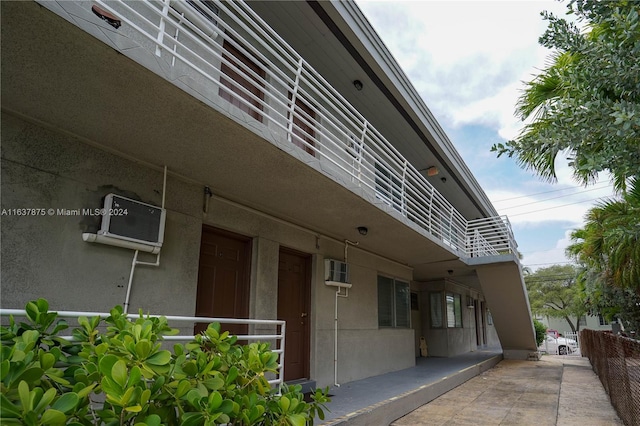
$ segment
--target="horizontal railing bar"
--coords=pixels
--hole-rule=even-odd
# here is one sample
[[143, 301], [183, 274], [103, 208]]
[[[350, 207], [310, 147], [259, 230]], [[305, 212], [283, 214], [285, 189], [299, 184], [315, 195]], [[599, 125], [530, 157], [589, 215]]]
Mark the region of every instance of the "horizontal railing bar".
[[[241, 1], [225, 2], [217, 0], [210, 2], [195, 1], [208, 17], [201, 17], [192, 4], [177, 0], [171, 0], [172, 8], [164, 8], [165, 2], [159, 3], [149, 0], [133, 3], [140, 13], [124, 1], [95, 0], [111, 12], [118, 14], [117, 8], [129, 10], [121, 18], [161, 52], [190, 68], [219, 89], [238, 100], [246, 110], [258, 115], [268, 124], [284, 131], [289, 141], [295, 142], [320, 160], [329, 161], [358, 185], [375, 194], [375, 198], [414, 223], [427, 234], [434, 236], [463, 257], [477, 256], [491, 250], [479, 249], [479, 245], [493, 245], [495, 250], [515, 252], [516, 245], [509, 221], [505, 216], [468, 220], [443, 197], [413, 165], [336, 90], [251, 8], [249, 3]], [[261, 67], [264, 78], [241, 60], [229, 60], [233, 55], [223, 49], [224, 40]], [[220, 62], [255, 84], [260, 92], [259, 96], [219, 70]], [[290, 92], [315, 111], [312, 115], [297, 107], [289, 97]], [[158, 24], [146, 17], [144, 8], [149, 9], [162, 24]], [[228, 82], [224, 85], [217, 79], [223, 77]], [[207, 9], [208, 4], [214, 4], [216, 10]], [[131, 17], [139, 20], [140, 26], [132, 21]]]

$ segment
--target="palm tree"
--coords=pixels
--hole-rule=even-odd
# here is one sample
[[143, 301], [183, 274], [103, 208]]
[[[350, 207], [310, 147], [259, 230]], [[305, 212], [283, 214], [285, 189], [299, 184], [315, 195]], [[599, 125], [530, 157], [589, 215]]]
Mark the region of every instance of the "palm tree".
[[603, 284], [623, 288], [631, 289], [640, 295], [640, 180], [635, 178], [630, 180], [628, 190], [622, 193], [621, 198], [605, 201], [592, 208], [587, 214], [585, 226], [581, 229], [576, 230], [570, 235], [573, 242], [567, 249], [567, 254], [574, 258], [594, 273]]

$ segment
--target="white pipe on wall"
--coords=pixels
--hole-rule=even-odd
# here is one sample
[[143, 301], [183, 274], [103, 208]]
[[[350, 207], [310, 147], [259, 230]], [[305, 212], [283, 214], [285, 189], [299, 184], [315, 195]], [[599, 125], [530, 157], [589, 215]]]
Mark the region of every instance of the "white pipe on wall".
[[[159, 251], [155, 252], [156, 256], [156, 262], [146, 262], [138, 261], [138, 256], [139, 250], [136, 249], [133, 257], [129, 280], [124, 304], [124, 313], [127, 314], [130, 302], [130, 296], [133, 280], [135, 269], [137, 265], [149, 266], [153, 266], [158, 267], [160, 264], [160, 249], [158, 246], [157, 250]], [[165, 207], [166, 192], [167, 172], [167, 167], [165, 164], [164, 169], [163, 183], [162, 204], [161, 206], [163, 210]]]

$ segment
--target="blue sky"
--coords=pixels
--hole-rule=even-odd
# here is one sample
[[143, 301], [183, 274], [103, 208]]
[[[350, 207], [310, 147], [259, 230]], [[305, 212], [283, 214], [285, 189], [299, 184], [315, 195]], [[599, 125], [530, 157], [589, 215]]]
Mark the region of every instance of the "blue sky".
[[517, 135], [523, 124], [514, 117], [514, 107], [523, 85], [542, 68], [551, 52], [538, 45], [537, 40], [547, 27], [540, 14], [544, 9], [564, 17], [567, 3], [550, 0], [524, 1], [385, 1], [357, 0], [358, 5], [432, 111], [499, 212], [509, 217], [523, 257], [523, 265], [534, 269], [568, 261], [563, 252], [569, 242], [568, 234], [574, 229], [582, 226], [584, 215], [598, 200], [613, 194], [606, 176], [594, 186], [585, 188], [576, 184], [567, 165], [561, 161], [557, 162], [558, 183], [550, 183], [519, 167], [514, 160], [505, 157], [497, 158], [489, 149], [495, 142], [503, 142]]

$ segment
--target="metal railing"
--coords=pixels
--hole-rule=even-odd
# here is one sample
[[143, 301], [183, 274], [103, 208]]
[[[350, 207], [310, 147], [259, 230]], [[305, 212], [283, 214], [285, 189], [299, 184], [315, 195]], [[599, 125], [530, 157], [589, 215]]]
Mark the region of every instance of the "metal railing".
[[[264, 326], [269, 329], [269, 334], [236, 334], [238, 341], [245, 341], [249, 342], [262, 341], [273, 343], [274, 347], [270, 350], [278, 355], [278, 371], [274, 379], [267, 381], [273, 386], [280, 387], [283, 383], [284, 378], [285, 342], [285, 334], [286, 326], [285, 321], [279, 320], [241, 319], [229, 318], [197, 317], [144, 314], [144, 317], [162, 317], [166, 318], [170, 326], [175, 327], [176, 322], [184, 325], [192, 330], [195, 324], [207, 324], [215, 322], [226, 325]], [[56, 314], [58, 318], [100, 317], [102, 319], [109, 317], [111, 313], [72, 311], [50, 311]], [[165, 335], [160, 338], [164, 341], [192, 341], [196, 337], [192, 334], [179, 334], [177, 335]], [[26, 317], [26, 311], [21, 309], [0, 309], [0, 317], [10, 316], [19, 317]], [[140, 314], [126, 314], [127, 319], [134, 320], [140, 318]], [[74, 341], [74, 337], [70, 335], [58, 335], [65, 340]]]
[[517, 252], [509, 222], [503, 217], [480, 219], [468, 222], [384, 136], [250, 8], [250, 2], [207, 0], [147, 0], [141, 1], [97, 0], [98, 6], [120, 18], [123, 25], [117, 31], [135, 40], [165, 62], [173, 76], [189, 76], [178, 80], [180, 86], [186, 85], [206, 103], [248, 123], [250, 128], [266, 127], [271, 131], [260, 133], [273, 135], [276, 144], [288, 144], [288, 151], [307, 162], [314, 159], [347, 178], [344, 184], [355, 185], [369, 198], [393, 215], [399, 215], [418, 225], [420, 229], [443, 242], [461, 257], [483, 256]]
[[618, 415], [627, 426], [640, 425], [640, 341], [625, 337], [615, 335], [611, 332], [591, 330], [581, 330], [580, 335], [582, 355], [588, 357], [595, 373], [600, 379]]

